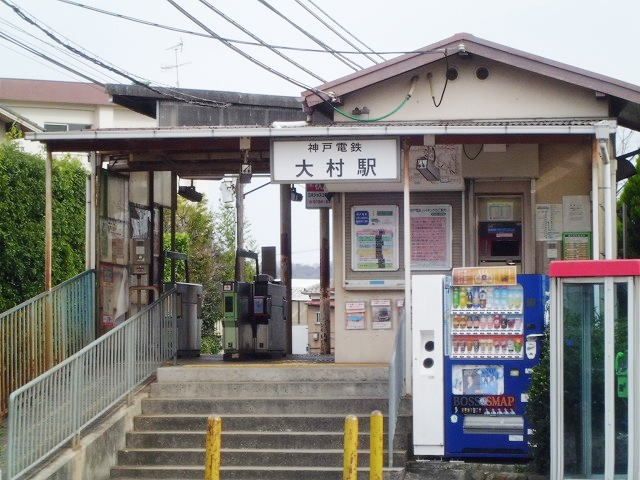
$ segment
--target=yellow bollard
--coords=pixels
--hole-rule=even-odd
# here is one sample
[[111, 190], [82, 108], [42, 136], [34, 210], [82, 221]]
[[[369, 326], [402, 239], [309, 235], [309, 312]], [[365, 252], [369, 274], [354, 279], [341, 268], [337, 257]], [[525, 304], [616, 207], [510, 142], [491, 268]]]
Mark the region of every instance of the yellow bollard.
[[370, 418], [370, 480], [383, 480], [383, 413], [377, 410], [371, 413]]
[[221, 442], [222, 420], [219, 416], [212, 416], [208, 418], [208, 425], [205, 449], [205, 480], [220, 480], [221, 448]]
[[344, 443], [343, 480], [357, 480], [358, 456], [358, 421], [357, 417], [353, 415], [350, 415], [345, 418]]

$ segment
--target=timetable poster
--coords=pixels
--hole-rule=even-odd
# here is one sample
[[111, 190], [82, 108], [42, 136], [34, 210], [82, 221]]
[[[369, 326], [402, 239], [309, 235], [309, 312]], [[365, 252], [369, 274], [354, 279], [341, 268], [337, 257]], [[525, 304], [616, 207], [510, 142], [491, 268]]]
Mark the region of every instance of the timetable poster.
[[452, 266], [452, 209], [450, 205], [413, 205], [410, 210], [411, 226], [411, 268], [417, 270], [449, 270]]
[[348, 330], [362, 330], [366, 328], [366, 305], [364, 301], [345, 302], [345, 321], [346, 323], [345, 328]]
[[398, 207], [394, 205], [374, 205], [370, 206], [352, 206], [352, 271], [395, 271], [399, 269]]

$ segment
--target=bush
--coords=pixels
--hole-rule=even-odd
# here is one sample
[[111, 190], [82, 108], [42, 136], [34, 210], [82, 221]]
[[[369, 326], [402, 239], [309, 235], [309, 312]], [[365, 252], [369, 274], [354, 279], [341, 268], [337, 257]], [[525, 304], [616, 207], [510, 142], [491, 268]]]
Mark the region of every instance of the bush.
[[543, 350], [541, 356], [540, 364], [534, 368], [532, 376], [532, 382], [529, 394], [529, 400], [527, 404], [527, 416], [532, 425], [533, 431], [532, 439], [533, 457], [532, 466], [539, 474], [548, 474], [550, 466], [550, 357], [550, 336], [549, 327], [547, 326], [544, 336]]
[[[12, 141], [0, 142], [0, 313], [34, 296], [43, 291], [44, 257], [45, 161], [41, 156], [24, 152]], [[57, 284], [85, 270], [85, 191], [87, 174], [79, 160], [69, 157], [54, 161], [52, 175], [53, 199], [53, 285]]]

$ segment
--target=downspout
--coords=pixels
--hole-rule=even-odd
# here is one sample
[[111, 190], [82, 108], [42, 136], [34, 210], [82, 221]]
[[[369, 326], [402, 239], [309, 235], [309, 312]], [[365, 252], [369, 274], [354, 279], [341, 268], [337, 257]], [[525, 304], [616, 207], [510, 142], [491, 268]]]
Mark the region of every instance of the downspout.
[[610, 132], [608, 128], [598, 128], [596, 131], [596, 137], [598, 142], [599, 152], [603, 162], [603, 185], [604, 207], [604, 215], [605, 259], [614, 259], [613, 217], [612, 194], [611, 190], [612, 186], [611, 173], [611, 159], [609, 153], [609, 134]]
[[594, 139], [592, 149], [592, 186], [591, 190], [592, 212], [592, 258], [596, 260], [600, 259], [600, 236], [599, 213], [600, 208], [599, 197], [599, 158], [597, 142]]
[[410, 226], [410, 158], [409, 154], [410, 146], [406, 140], [402, 148], [403, 158], [403, 229], [404, 271], [404, 281], [405, 297], [404, 304], [405, 318], [404, 322], [405, 366], [404, 370], [405, 374], [405, 393], [412, 394], [412, 314], [411, 269], [411, 249]]

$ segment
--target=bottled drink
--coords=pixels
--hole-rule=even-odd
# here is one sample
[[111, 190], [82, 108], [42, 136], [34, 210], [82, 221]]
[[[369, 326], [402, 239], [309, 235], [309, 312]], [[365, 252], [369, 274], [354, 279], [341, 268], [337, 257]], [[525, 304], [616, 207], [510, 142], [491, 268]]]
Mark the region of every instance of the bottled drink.
[[475, 315], [473, 319], [473, 328], [475, 329], [479, 329], [480, 327], [480, 316], [476, 315]]
[[502, 315], [501, 318], [501, 327], [502, 329], [506, 329], [508, 325], [508, 321], [506, 316], [504, 315]]
[[515, 317], [512, 316], [508, 318], [508, 327], [509, 329], [513, 329], [515, 325]]
[[487, 298], [486, 301], [486, 308], [489, 309], [493, 309], [494, 307], [494, 292], [495, 288], [494, 287], [490, 287], [486, 289]]
[[467, 288], [466, 291], [466, 307], [467, 309], [471, 309], [473, 306], [473, 293], [472, 288]]
[[459, 309], [460, 301], [460, 288], [458, 287], [454, 287], [453, 290], [452, 298], [453, 308], [455, 309]]
[[466, 328], [468, 329], [472, 329], [473, 327], [473, 319], [471, 315], [468, 315], [466, 319]]
[[493, 320], [493, 328], [496, 330], [500, 329], [501, 324], [500, 315], [495, 314]]
[[483, 309], [487, 308], [487, 293], [486, 289], [482, 287], [483, 288], [480, 288], [478, 296], [479, 296], [479, 307]]
[[472, 307], [475, 309], [479, 308], [480, 306], [479, 290], [476, 286], [476, 288], [473, 288], [472, 301]]
[[522, 339], [520, 338], [516, 338], [514, 342], [514, 349], [517, 354], [521, 354], [520, 353], [522, 349]]

